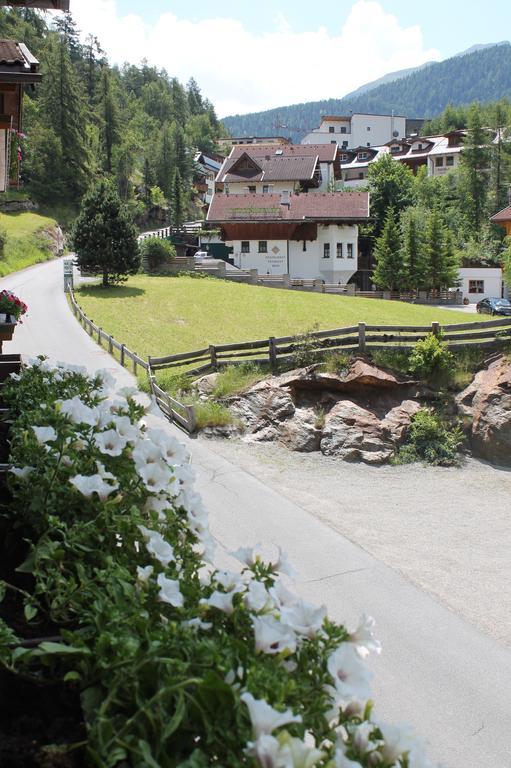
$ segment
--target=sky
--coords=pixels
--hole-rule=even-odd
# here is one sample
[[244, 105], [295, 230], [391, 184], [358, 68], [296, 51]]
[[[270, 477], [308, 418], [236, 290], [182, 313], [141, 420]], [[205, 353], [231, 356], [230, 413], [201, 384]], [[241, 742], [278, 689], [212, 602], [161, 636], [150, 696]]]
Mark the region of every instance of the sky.
[[92, 33], [98, 37], [111, 63], [139, 63], [143, 58], [185, 83], [194, 76], [204, 95], [212, 101], [220, 117], [257, 111], [295, 103], [342, 97], [356, 88], [389, 72], [447, 58], [478, 43], [500, 42], [511, 28], [511, 1], [493, 0], [490, 13], [485, 13], [479, 0], [466, 0], [461, 4], [448, 0], [430, 0], [426, 3], [414, 3], [409, 0], [323, 0], [318, 4], [301, 0], [130, 0], [71, 0], [71, 11], [83, 34]]

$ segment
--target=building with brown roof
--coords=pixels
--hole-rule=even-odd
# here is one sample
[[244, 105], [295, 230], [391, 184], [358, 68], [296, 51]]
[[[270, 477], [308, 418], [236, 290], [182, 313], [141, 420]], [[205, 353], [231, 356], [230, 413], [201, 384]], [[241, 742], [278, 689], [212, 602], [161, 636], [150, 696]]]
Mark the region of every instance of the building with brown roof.
[[292, 278], [321, 279], [329, 283], [347, 283], [358, 269], [358, 225], [369, 220], [369, 194], [364, 192], [326, 193], [315, 192], [295, 194], [286, 191], [280, 194], [215, 194], [207, 216], [208, 224], [221, 228], [222, 239], [232, 246], [235, 265], [244, 269], [257, 269], [260, 274], [289, 274]]
[[490, 220], [493, 223], [501, 226], [505, 228], [507, 236], [511, 236], [511, 204], [505, 208], [501, 210], [491, 217]]
[[43, 78], [39, 72], [39, 62], [32, 55], [25, 44], [10, 40], [0, 40], [0, 192], [4, 192], [9, 186], [9, 171], [11, 163], [11, 144], [15, 143], [15, 149], [17, 153], [17, 143], [13, 142], [13, 137], [22, 130], [22, 99], [25, 86], [32, 86]]

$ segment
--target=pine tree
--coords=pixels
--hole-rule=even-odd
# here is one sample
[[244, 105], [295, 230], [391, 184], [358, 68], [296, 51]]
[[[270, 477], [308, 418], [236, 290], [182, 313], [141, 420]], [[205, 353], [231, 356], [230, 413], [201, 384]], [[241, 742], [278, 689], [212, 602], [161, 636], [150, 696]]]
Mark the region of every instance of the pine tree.
[[407, 288], [417, 290], [422, 287], [424, 276], [424, 268], [423, 251], [421, 233], [418, 221], [418, 213], [415, 209], [411, 208], [401, 214], [402, 244], [402, 250], [401, 254], [403, 266], [404, 281]]
[[55, 165], [52, 175], [61, 181], [68, 197], [72, 199], [80, 198], [89, 184], [91, 162], [87, 143], [84, 101], [65, 41], [61, 36], [52, 34], [49, 39], [44, 59], [44, 76], [40, 96], [40, 118], [42, 123], [54, 132], [61, 145], [61, 163]]
[[186, 206], [186, 199], [180, 172], [178, 168], [176, 168], [173, 178], [171, 195], [170, 195], [172, 219], [173, 226], [178, 228], [182, 226], [185, 218]]
[[470, 110], [468, 120], [468, 131], [461, 157], [461, 165], [465, 172], [466, 194], [466, 211], [470, 233], [477, 233], [486, 218], [487, 210], [487, 199], [489, 183], [490, 158], [487, 132], [482, 128], [480, 112], [478, 105], [473, 105]]
[[56, 17], [54, 24], [56, 30], [64, 40], [68, 49], [71, 61], [76, 64], [81, 59], [83, 50], [80, 41], [80, 33], [70, 12], [65, 12]]
[[114, 146], [119, 142], [119, 130], [120, 126], [118, 102], [114, 89], [110, 72], [108, 68], [104, 67], [101, 73], [100, 86], [100, 99], [101, 135], [105, 158], [104, 166], [108, 173], [112, 173], [112, 155]]
[[201, 91], [193, 76], [189, 81], [186, 87], [189, 112], [193, 116], [202, 114], [204, 111], [204, 106]]
[[77, 255], [77, 264], [83, 270], [102, 277], [103, 286], [126, 281], [127, 275], [136, 273], [140, 265], [140, 256], [136, 229], [119, 197], [110, 183], [103, 180], [84, 197], [78, 218], [75, 225], [72, 237], [72, 243]]
[[443, 262], [441, 273], [442, 286], [446, 288], [454, 287], [458, 280], [459, 272], [459, 258], [455, 248], [453, 236], [450, 230], [446, 228], [445, 231], [444, 245]]
[[172, 149], [172, 136], [168, 124], [164, 124], [160, 132], [157, 143], [155, 162], [155, 173], [157, 185], [162, 189], [168, 200], [171, 197], [173, 176], [173, 163], [174, 157]]
[[438, 211], [433, 210], [428, 219], [424, 239], [425, 275], [425, 288], [438, 290], [453, 286], [457, 275], [457, 267], [452, 238], [444, 226], [441, 216]]
[[384, 224], [382, 234], [376, 241], [374, 252], [376, 262], [376, 266], [373, 275], [373, 282], [381, 289], [393, 291], [402, 289], [405, 277], [401, 252], [401, 241], [399, 229], [396, 222], [394, 211], [391, 207], [387, 213]]

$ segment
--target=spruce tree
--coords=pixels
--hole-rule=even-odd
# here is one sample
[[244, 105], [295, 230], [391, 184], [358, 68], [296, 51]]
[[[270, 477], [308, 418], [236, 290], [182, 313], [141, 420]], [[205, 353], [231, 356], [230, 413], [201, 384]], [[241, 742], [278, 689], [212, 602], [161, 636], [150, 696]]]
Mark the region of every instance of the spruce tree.
[[171, 202], [171, 210], [173, 226], [178, 228], [182, 226], [185, 218], [186, 208], [186, 199], [181, 176], [179, 169], [177, 167], [173, 175], [172, 190], [170, 198]]
[[108, 68], [104, 67], [101, 73], [100, 86], [100, 99], [101, 135], [104, 154], [104, 165], [105, 169], [108, 173], [112, 173], [112, 157], [114, 146], [119, 142], [119, 131], [120, 127], [119, 110], [117, 98], [112, 81], [112, 77]]
[[424, 268], [423, 251], [421, 233], [418, 220], [418, 213], [416, 209], [411, 208], [401, 214], [402, 244], [402, 258], [404, 282], [407, 288], [414, 290], [420, 289], [423, 285], [424, 273]]
[[174, 153], [172, 147], [172, 137], [169, 125], [165, 123], [161, 128], [157, 142], [155, 162], [155, 175], [157, 184], [163, 191], [167, 199], [170, 199], [172, 192], [173, 170]]
[[479, 105], [473, 105], [470, 110], [468, 120], [468, 130], [461, 158], [461, 165], [465, 173], [466, 195], [466, 211], [470, 233], [477, 233], [487, 217], [487, 200], [489, 184], [490, 162], [490, 156], [487, 133], [482, 126]]
[[451, 234], [445, 227], [440, 214], [437, 210], [433, 210], [428, 219], [424, 239], [425, 275], [425, 288], [439, 290], [443, 288], [452, 287], [456, 281], [458, 270], [457, 259]]
[[401, 241], [399, 229], [396, 222], [394, 211], [391, 207], [387, 212], [381, 236], [376, 241], [374, 253], [376, 261], [376, 266], [372, 278], [375, 285], [382, 289], [393, 291], [399, 290], [403, 288], [404, 280], [404, 272], [401, 251]]
[[102, 277], [102, 286], [125, 281], [128, 275], [136, 273], [140, 265], [140, 258], [137, 231], [125, 207], [109, 181], [101, 180], [83, 199], [79, 215], [76, 221], [72, 237], [72, 245], [77, 255], [77, 263], [80, 269]]

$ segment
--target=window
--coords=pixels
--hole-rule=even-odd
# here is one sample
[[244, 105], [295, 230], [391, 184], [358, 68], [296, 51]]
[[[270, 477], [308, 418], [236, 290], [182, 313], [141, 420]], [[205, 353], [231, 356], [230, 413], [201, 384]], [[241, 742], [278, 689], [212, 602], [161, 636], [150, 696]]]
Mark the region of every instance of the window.
[[268, 252], [267, 245], [267, 241], [259, 241], [258, 244], [258, 253], [266, 253]]
[[360, 179], [364, 179], [364, 174], [361, 170], [361, 172], [359, 172], [358, 177]]
[[342, 134], [346, 134], [347, 130], [346, 127], [341, 127], [340, 131]]
[[250, 242], [248, 241], [241, 241], [241, 253], [250, 253]]
[[334, 126], [329, 126], [329, 133], [334, 133]]
[[335, 144], [338, 142], [335, 140], [331, 140], [330, 142], [331, 144]]
[[366, 146], [369, 147], [371, 146], [370, 142], [367, 142]]
[[469, 293], [476, 294], [480, 294], [484, 293], [484, 280], [469, 280]]
[[391, 148], [391, 152], [394, 153], [399, 152], [400, 150], [400, 146], [398, 145], [392, 145]]
[[263, 185], [262, 192], [263, 190], [263, 194], [265, 194], [269, 193], [269, 185]]
[[446, 166], [448, 166], [452, 167], [454, 164], [454, 157], [452, 156], [447, 156], [446, 159]]
[[342, 145], [343, 149], [347, 149], [348, 145], [348, 141], [346, 140], [342, 142]]
[[303, 243], [302, 250], [305, 251], [307, 250], [306, 240], [303, 240]]
[[444, 163], [444, 158], [442, 157], [437, 157], [435, 161], [436, 168], [437, 167], [443, 167]]
[[367, 131], [371, 131], [371, 127], [369, 125], [367, 128]]
[[338, 241], [336, 248], [336, 257], [342, 259], [343, 257], [343, 243], [339, 243]]
[[353, 248], [353, 244], [352, 243], [348, 243], [347, 246], [347, 258], [352, 259], [354, 258]]
[[359, 152], [358, 155], [358, 160], [366, 160], [368, 157], [368, 153], [366, 152]]
[[340, 157], [340, 161], [343, 162], [347, 162], [348, 160], [348, 155], [346, 154], [341, 154]]
[[330, 244], [328, 243], [324, 243], [324, 247], [323, 258], [325, 259], [329, 259], [330, 257]]
[[249, 185], [248, 188], [248, 192], [251, 193], [256, 193], [256, 186], [254, 185]]

